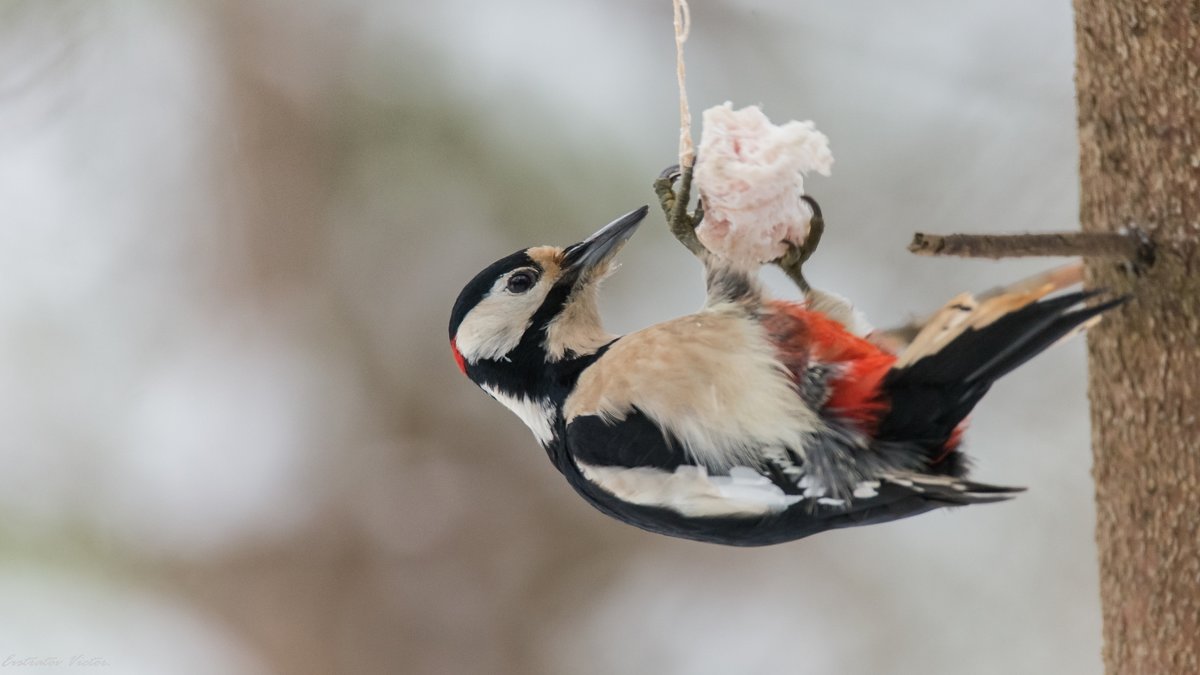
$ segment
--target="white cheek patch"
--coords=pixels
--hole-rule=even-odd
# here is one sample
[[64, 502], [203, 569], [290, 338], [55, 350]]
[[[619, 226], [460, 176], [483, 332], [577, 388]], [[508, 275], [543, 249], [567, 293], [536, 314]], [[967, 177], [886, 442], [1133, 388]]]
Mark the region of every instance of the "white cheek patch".
[[549, 400], [529, 398], [510, 395], [484, 383], [481, 388], [519, 417], [533, 433], [537, 440], [545, 447], [553, 441], [553, 424], [555, 417], [555, 408]]
[[464, 321], [455, 337], [456, 345], [466, 361], [473, 364], [485, 359], [500, 360], [518, 346], [529, 322], [518, 323], [503, 315], [481, 316], [470, 322], [477, 310], [473, 310]]
[[788, 495], [766, 477], [747, 467], [733, 467], [727, 476], [710, 476], [704, 466], [688, 465], [680, 466], [673, 472], [647, 467], [630, 468], [592, 465], [576, 462], [584, 477], [623, 501], [641, 505], [668, 508], [688, 517], [715, 517], [720, 516], [751, 517], [781, 512], [802, 499], [801, 495]]
[[545, 299], [551, 285], [544, 277], [534, 288], [523, 294], [516, 295], [503, 290], [507, 280], [506, 276], [499, 279], [486, 297], [482, 300], [464, 317], [455, 336], [456, 346], [466, 361], [473, 364], [485, 359], [500, 360], [517, 347], [529, 326], [533, 316]]

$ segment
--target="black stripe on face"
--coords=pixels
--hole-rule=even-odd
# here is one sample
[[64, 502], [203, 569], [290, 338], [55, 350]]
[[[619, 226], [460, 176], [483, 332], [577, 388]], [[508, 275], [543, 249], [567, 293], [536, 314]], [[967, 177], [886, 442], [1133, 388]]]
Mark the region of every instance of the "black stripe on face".
[[533, 267], [541, 271], [542, 267], [527, 254], [526, 250], [521, 250], [498, 260], [477, 274], [461, 291], [452, 309], [449, 326], [449, 336], [453, 339], [465, 317], [491, 290], [497, 279], [504, 274], [521, 267]]

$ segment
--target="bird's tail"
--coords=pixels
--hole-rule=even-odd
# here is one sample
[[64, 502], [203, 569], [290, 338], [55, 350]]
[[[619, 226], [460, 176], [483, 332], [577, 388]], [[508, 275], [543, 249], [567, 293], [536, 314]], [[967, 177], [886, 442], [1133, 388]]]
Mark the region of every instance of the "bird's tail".
[[1099, 319], [1100, 314], [1126, 301], [1126, 296], [1085, 307], [1083, 302], [1100, 294], [1096, 291], [1071, 293], [1049, 298], [1044, 297], [1056, 288], [1051, 283], [1042, 287], [998, 294], [979, 302], [966, 293], [952, 300], [928, 322], [899, 357], [881, 385], [890, 405], [879, 427], [879, 440], [916, 442], [935, 450], [954, 443], [956, 429], [994, 382], [1055, 343], [1086, 328]]

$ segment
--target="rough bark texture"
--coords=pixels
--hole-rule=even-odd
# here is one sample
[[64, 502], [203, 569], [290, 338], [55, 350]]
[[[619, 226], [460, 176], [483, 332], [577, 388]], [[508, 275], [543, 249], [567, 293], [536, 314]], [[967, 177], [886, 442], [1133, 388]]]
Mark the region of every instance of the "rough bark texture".
[[1132, 294], [1134, 299], [1089, 334], [1090, 386], [1106, 669], [1111, 674], [1200, 673], [1200, 427], [1200, 264], [1195, 245], [1200, 228], [1200, 0], [1075, 0], [1077, 31], [1077, 78], [1081, 155], [1081, 214], [1084, 231], [1104, 232], [1135, 224], [1160, 243], [1156, 263], [1139, 276], [1122, 264], [1096, 259], [1088, 261], [1092, 284]]

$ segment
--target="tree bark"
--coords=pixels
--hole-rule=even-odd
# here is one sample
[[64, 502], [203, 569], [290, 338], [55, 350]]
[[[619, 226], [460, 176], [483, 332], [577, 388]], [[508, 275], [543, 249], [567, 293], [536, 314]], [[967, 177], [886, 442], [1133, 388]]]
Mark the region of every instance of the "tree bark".
[[1081, 151], [1081, 221], [1085, 232], [1111, 232], [1134, 225], [1158, 242], [1156, 262], [1145, 271], [1104, 259], [1087, 260], [1091, 284], [1133, 295], [1132, 300], [1093, 329], [1088, 337], [1100, 577], [1106, 670], [1110, 674], [1200, 673], [1200, 400], [1200, 264], [1195, 243], [1200, 236], [1200, 0], [1075, 0], [1077, 51], [1076, 77]]

